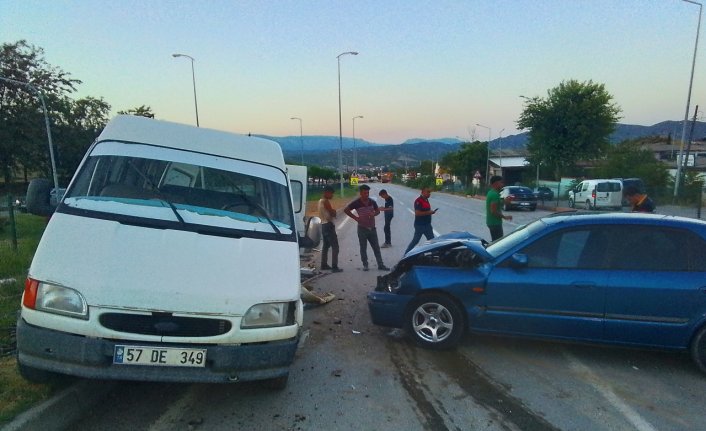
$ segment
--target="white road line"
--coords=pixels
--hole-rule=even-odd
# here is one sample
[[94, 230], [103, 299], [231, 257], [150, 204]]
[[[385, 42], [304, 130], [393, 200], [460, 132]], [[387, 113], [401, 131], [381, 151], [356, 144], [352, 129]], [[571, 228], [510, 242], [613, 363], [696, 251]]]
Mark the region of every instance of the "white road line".
[[609, 384], [605, 382], [598, 376], [587, 366], [578, 359], [569, 353], [564, 353], [569, 361], [571, 369], [585, 376], [588, 383], [592, 386], [608, 401], [639, 431], [657, 431], [657, 429], [648, 422], [638, 413], [628, 405], [610, 388]]
[[149, 428], [149, 431], [161, 431], [174, 430], [179, 422], [182, 418], [189, 407], [193, 405], [200, 395], [196, 389], [197, 385], [191, 385], [183, 396], [172, 404]]

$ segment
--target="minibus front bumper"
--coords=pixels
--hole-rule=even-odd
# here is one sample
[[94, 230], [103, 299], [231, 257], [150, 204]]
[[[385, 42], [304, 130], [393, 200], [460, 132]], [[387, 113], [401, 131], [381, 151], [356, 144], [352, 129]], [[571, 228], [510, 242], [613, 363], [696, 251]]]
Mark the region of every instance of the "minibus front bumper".
[[[47, 371], [93, 379], [174, 382], [191, 382], [222, 383], [269, 379], [285, 376], [289, 373], [289, 365], [293, 362], [298, 343], [298, 337], [282, 340], [238, 345], [182, 344], [151, 343], [140, 341], [96, 339], [52, 330], [31, 325], [20, 318], [17, 324], [17, 343], [18, 361], [21, 365]], [[206, 363], [204, 367], [186, 367], [113, 364], [115, 345], [134, 345], [156, 347], [201, 348], [206, 350]]]

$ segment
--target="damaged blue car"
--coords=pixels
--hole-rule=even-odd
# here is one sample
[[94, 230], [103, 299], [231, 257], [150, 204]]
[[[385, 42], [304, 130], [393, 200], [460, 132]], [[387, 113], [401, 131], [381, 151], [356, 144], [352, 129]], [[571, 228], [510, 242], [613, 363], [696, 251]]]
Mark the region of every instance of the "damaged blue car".
[[421, 346], [433, 349], [445, 349], [457, 345], [465, 333], [472, 332], [688, 351], [700, 369], [706, 373], [706, 221], [654, 214], [569, 212], [556, 214], [539, 219], [490, 244], [469, 234], [455, 233], [439, 237], [410, 251], [389, 274], [379, 277], [376, 289], [368, 294], [368, 304], [373, 323], [383, 326], [401, 328]]

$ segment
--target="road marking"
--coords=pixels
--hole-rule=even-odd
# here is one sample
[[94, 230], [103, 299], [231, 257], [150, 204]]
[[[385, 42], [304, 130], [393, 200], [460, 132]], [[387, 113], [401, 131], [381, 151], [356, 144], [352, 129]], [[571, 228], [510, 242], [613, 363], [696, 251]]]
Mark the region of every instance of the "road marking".
[[619, 397], [615, 393], [606, 382], [605, 382], [598, 376], [587, 366], [571, 354], [565, 352], [564, 354], [569, 361], [571, 368], [575, 371], [584, 375], [588, 383], [592, 386], [608, 401], [639, 431], [657, 431], [657, 429], [648, 422], [636, 411], [629, 406]]
[[197, 385], [191, 385], [183, 396], [172, 404], [149, 428], [149, 431], [162, 431], [173, 430], [191, 406], [193, 406], [198, 399], [200, 394], [196, 389]]

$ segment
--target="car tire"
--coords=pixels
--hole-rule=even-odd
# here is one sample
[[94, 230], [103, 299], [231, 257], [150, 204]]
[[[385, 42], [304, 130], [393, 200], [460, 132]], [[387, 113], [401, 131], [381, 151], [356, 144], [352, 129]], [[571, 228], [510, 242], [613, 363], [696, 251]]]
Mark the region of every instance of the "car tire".
[[284, 390], [288, 383], [289, 373], [285, 374], [285, 375], [265, 380], [262, 381], [262, 386], [267, 389], [274, 390]]
[[465, 324], [464, 315], [455, 301], [449, 297], [441, 294], [426, 294], [413, 299], [405, 314], [405, 330], [414, 340], [416, 344], [428, 349], [439, 350], [452, 348], [459, 342], [464, 332]]
[[693, 337], [690, 348], [690, 352], [693, 360], [701, 371], [706, 373], [706, 324], [699, 329], [694, 337]]
[[592, 206], [590, 200], [586, 200], [584, 207], [585, 210], [591, 210], [592, 208]]

